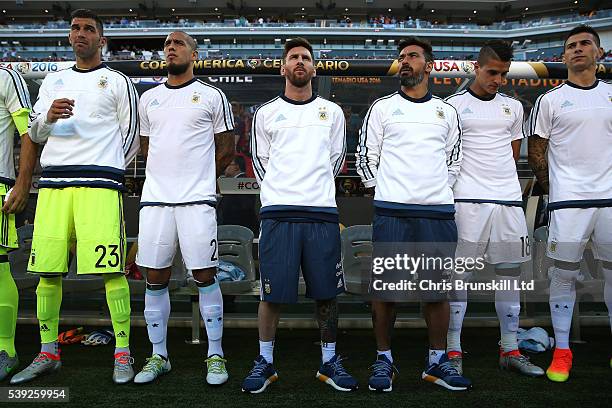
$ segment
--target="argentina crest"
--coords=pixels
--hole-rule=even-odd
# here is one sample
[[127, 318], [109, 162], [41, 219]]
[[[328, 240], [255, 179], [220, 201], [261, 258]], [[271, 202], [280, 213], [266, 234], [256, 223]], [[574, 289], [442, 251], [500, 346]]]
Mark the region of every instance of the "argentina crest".
[[319, 119], [322, 121], [327, 121], [328, 119], [328, 113], [326, 107], [320, 107], [319, 110]]

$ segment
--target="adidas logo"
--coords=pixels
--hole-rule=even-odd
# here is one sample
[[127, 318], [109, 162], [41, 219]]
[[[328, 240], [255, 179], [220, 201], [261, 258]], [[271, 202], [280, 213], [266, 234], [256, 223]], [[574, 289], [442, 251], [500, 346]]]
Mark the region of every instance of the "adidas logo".
[[48, 326], [46, 324], [42, 324], [40, 327], [40, 331], [43, 331], [48, 332], [49, 330]]
[[344, 286], [342, 278], [341, 277], [338, 281], [337, 288], [342, 288]]
[[286, 117], [282, 114], [281, 114], [276, 118], [275, 122], [277, 122], [281, 121], [286, 120]]
[[399, 108], [397, 109], [393, 112], [392, 116], [395, 116], [404, 115], [404, 114]]
[[566, 100], [562, 103], [564, 104], [561, 104], [561, 108], [566, 108], [574, 105], [573, 103], [568, 100]]
[[119, 332], [116, 336], [117, 337], [122, 337], [124, 338], [128, 336], [126, 334], [123, 330]]
[[470, 114], [474, 113], [468, 108], [470, 107], [467, 107], [460, 113], [465, 114]]
[[63, 86], [64, 84], [62, 79], [61, 78], [57, 80], [54, 84], [56, 86]]
[[158, 100], [156, 99], [149, 105], [152, 106], [158, 106], [159, 104]]

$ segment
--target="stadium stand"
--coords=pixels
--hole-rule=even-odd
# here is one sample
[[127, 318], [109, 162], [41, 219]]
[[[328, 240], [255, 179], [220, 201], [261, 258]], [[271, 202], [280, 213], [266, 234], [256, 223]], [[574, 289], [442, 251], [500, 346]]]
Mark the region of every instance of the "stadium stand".
[[[417, 34], [432, 40], [437, 58], [453, 60], [473, 60], [484, 40], [494, 36], [502, 36], [514, 42], [516, 60], [559, 62], [564, 34], [571, 25], [585, 22], [612, 30], [612, 8], [586, 14], [573, 12], [556, 15], [540, 15], [513, 21], [492, 21], [487, 24], [467, 21], [445, 22], [429, 17], [415, 18], [393, 14], [353, 17], [340, 15], [327, 19], [288, 18], [281, 16], [238, 16], [222, 19], [212, 15], [207, 18], [166, 16], [159, 18], [141, 18], [136, 15], [108, 17], [104, 26], [110, 41], [103, 54], [106, 61], [127, 60], [155, 61], [163, 59], [161, 44], [162, 34], [179, 29], [195, 33], [201, 57], [218, 59], [279, 58], [287, 33], [310, 33], [318, 59], [372, 59], [389, 60], [396, 57], [396, 40], [407, 34]], [[364, 225], [372, 213], [367, 204], [371, 199], [356, 177], [354, 157], [359, 128], [372, 101], [398, 87], [396, 78], [361, 76], [351, 82], [341, 77], [320, 77], [315, 85], [316, 91], [343, 106], [347, 125], [347, 163], [337, 180], [337, 195], [343, 224], [348, 226], [341, 233], [348, 296], [342, 297], [343, 307], [363, 317], [364, 269], [368, 263], [371, 250], [371, 225]], [[258, 225], [255, 215], [260, 204], [255, 199], [250, 203], [254, 220], [247, 225], [219, 225], [219, 258], [240, 266], [246, 273], [246, 280], [220, 283], [226, 297], [229, 327], [253, 327], [253, 306], [259, 289], [257, 243]], [[0, 17], [0, 62], [71, 61], [72, 51], [64, 38], [69, 23], [62, 19], [42, 22], [20, 18], [16, 21]], [[249, 139], [254, 111], [261, 103], [280, 93], [283, 84], [278, 77], [262, 76], [215, 75], [201, 79], [224, 90], [232, 104], [236, 126], [236, 152], [245, 162], [245, 184], [254, 177]], [[535, 253], [533, 264], [534, 278], [543, 286], [548, 284], [547, 267], [542, 247], [545, 237], [545, 228], [541, 227], [543, 214], [539, 196], [529, 203], [533, 176], [526, 163], [526, 143], [523, 143], [522, 155], [518, 165]], [[180, 258], [176, 256], [170, 285], [175, 325], [192, 325], [192, 340], [199, 340], [200, 319], [194, 289]], [[87, 285], [71, 285], [74, 273], [75, 263], [73, 259], [70, 277], [66, 281], [67, 309], [77, 310], [86, 303], [83, 314], [92, 316], [91, 324], [108, 325], [108, 318], [101, 316], [103, 283], [101, 278], [93, 277]], [[22, 296], [21, 322], [34, 322], [36, 277], [25, 274], [28, 246], [32, 231], [31, 224], [19, 228], [20, 249], [11, 254], [11, 260], [17, 272], [15, 277]], [[574, 334], [579, 341], [580, 324], [599, 325], [607, 324], [607, 319], [592, 293], [600, 292], [603, 281], [596, 265], [587, 262], [582, 263], [588, 279], [580, 284], [581, 314], [575, 313]], [[528, 113], [539, 94], [560, 84], [560, 78], [518, 79], [509, 80], [502, 91], [520, 99]], [[144, 161], [139, 156], [126, 172], [129, 196], [126, 200], [128, 234], [133, 242], [136, 234], [138, 203], [144, 177]], [[470, 81], [462, 77], [433, 79], [432, 86], [434, 94], [444, 97], [466, 87]], [[490, 304], [475, 305], [475, 312], [468, 316], [468, 325], [491, 325], [494, 320]], [[548, 312], [531, 305], [524, 308], [524, 318], [529, 318], [529, 324], [549, 324]], [[162, 83], [161, 78], [132, 78], [140, 92]], [[405, 323], [420, 321], [419, 310], [404, 309], [398, 320]], [[129, 279], [131, 293], [142, 294], [145, 288], [143, 279]], [[32, 100], [36, 99], [40, 80], [28, 80]], [[36, 197], [32, 194], [30, 207], [22, 218], [31, 222]], [[220, 192], [227, 197], [246, 197], [236, 188]], [[135, 296], [133, 310], [141, 314], [143, 307], [141, 297]], [[612, 44], [608, 43], [603, 62], [612, 62]], [[358, 317], [345, 323], [346, 327], [364, 325]], [[301, 304], [293, 309], [295, 316], [303, 317], [305, 308]], [[81, 316], [69, 316], [63, 322], [76, 324]], [[135, 325], [144, 325], [142, 316], [134, 316]], [[296, 327], [304, 323], [295, 319]]]

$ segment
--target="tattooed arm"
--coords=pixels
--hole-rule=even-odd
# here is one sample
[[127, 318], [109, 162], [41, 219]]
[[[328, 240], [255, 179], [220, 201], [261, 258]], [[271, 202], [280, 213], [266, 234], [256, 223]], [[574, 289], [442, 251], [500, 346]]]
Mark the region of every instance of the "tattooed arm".
[[235, 149], [235, 139], [233, 131], [227, 131], [215, 135], [215, 152], [216, 170], [216, 174], [217, 178], [222, 175], [225, 169], [232, 161], [234, 157]]
[[529, 163], [535, 175], [537, 180], [547, 194], [549, 190], [549, 185], [548, 164], [546, 156], [546, 152], [548, 144], [548, 139], [542, 138], [535, 134], [528, 138], [528, 157]]

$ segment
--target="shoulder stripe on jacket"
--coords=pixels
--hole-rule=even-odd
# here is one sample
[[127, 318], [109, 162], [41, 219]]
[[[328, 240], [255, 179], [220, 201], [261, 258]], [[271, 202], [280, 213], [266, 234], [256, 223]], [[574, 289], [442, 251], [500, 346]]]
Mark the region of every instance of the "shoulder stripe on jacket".
[[129, 111], [129, 120], [128, 131], [125, 139], [123, 142], [123, 147], [124, 153], [128, 153], [135, 139], [139, 135], [135, 134], [138, 133], [138, 122], [137, 112], [138, 112], [136, 92], [134, 86], [131, 81], [126, 75], [121, 72], [107, 67], [108, 70], [116, 73], [120, 74], [123, 79], [126, 83], [128, 97]]
[[[367, 142], [367, 132], [369, 119], [372, 111], [375, 105], [379, 102], [391, 98], [399, 92], [395, 92], [391, 94], [380, 98], [374, 101], [368, 110], [360, 131], [359, 140], [359, 144], [360, 156], [364, 157], [363, 163], [359, 163], [364, 175], [371, 179], [375, 177], [369, 166], [369, 159], [367, 156], [368, 151]], [[361, 149], [363, 146], [363, 154], [361, 154]]]
[[343, 144], [342, 151], [340, 156], [335, 163], [333, 171], [334, 177], [338, 175], [341, 169], [345, 159], [347, 146], [346, 145], [346, 122], [344, 122], [343, 131]]
[[17, 73], [11, 69], [0, 67], [0, 69], [8, 73], [13, 83], [15, 91], [17, 95], [22, 108], [27, 108], [31, 110], [33, 109], [30, 103], [28, 91], [23, 82], [22, 76], [21, 78], [18, 73]]
[[211, 88], [218, 92], [222, 99], [222, 104], [223, 116], [225, 127], [227, 131], [234, 129], [234, 121], [231, 106], [227, 98], [222, 91], [218, 88], [203, 81], [198, 79], [197, 81], [201, 84]]
[[[529, 136], [535, 134], [535, 130], [541, 102], [542, 98], [549, 93], [558, 89], [566, 84], [563, 83], [539, 96], [536, 101], [532, 109], [528, 123], [530, 134]], [[535, 115], [534, 113], [535, 110]]]
[[265, 170], [257, 154], [257, 143], [256, 126], [257, 116], [261, 108], [277, 100], [280, 97], [276, 97], [271, 100], [259, 106], [256, 110], [253, 116], [253, 124], [251, 130], [251, 136], [250, 140], [251, 144], [251, 152], [253, 159], [253, 165], [254, 169], [261, 180], [263, 180], [265, 174]]

